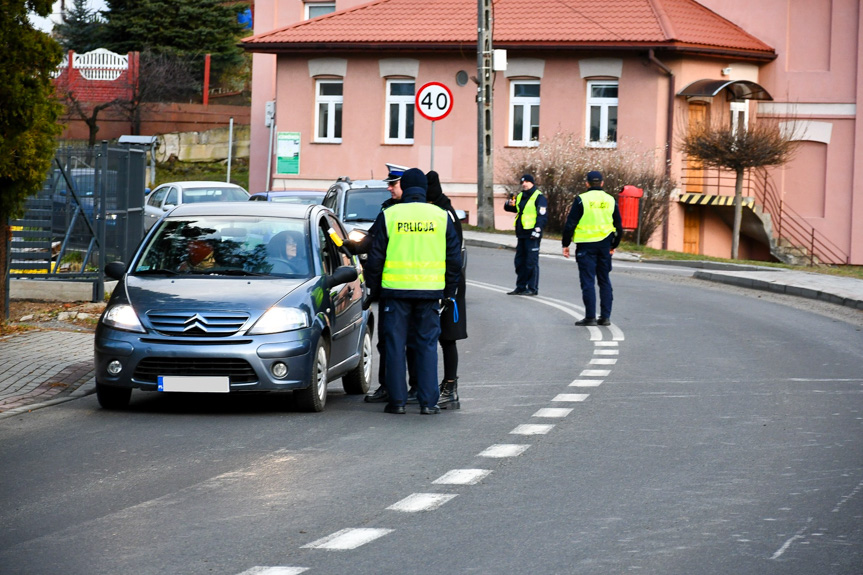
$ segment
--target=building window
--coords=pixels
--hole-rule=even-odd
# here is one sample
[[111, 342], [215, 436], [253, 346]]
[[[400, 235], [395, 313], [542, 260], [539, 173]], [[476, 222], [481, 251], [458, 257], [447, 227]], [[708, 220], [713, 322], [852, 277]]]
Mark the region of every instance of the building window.
[[539, 81], [513, 81], [510, 85], [510, 146], [521, 146], [538, 145], [539, 131], [540, 87]]
[[397, 80], [387, 80], [386, 113], [386, 133], [385, 144], [413, 144], [414, 135], [415, 82], [411, 81]]
[[305, 15], [305, 19], [310, 19], [336, 11], [335, 2], [304, 2]]
[[732, 131], [737, 134], [744, 132], [748, 129], [748, 123], [749, 109], [747, 101], [733, 101], [728, 105], [730, 106], [731, 126]]
[[342, 143], [342, 116], [343, 94], [343, 82], [339, 80], [317, 80], [316, 92], [315, 142]]
[[617, 137], [618, 97], [618, 83], [614, 81], [589, 81], [587, 88], [587, 145], [597, 147], [616, 147]]

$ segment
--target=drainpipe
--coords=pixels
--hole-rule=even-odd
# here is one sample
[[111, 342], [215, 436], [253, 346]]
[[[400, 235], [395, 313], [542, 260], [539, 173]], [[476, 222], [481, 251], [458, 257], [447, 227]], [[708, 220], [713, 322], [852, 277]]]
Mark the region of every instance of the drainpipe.
[[[675, 78], [672, 70], [656, 58], [653, 49], [649, 49], [648, 54], [648, 58], [650, 62], [662, 70], [669, 77], [669, 87], [667, 109], [666, 138], [666, 150], [665, 173], [667, 178], [670, 179], [671, 171], [671, 160], [673, 136], [673, 123], [675, 90]], [[668, 227], [669, 205], [666, 201], [665, 208], [665, 216], [663, 224], [663, 230], [662, 249], [667, 249], [669, 229]]]

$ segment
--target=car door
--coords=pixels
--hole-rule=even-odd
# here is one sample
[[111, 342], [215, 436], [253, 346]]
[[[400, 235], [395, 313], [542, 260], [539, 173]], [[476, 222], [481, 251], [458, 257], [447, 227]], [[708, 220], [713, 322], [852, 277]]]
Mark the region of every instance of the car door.
[[149, 194], [144, 208], [145, 212], [145, 229], [149, 230], [153, 225], [164, 213], [161, 207], [162, 203], [170, 188], [167, 184], [156, 188]]
[[[332, 306], [328, 311], [331, 326], [332, 336], [330, 367], [334, 368], [356, 355], [362, 330], [362, 283], [357, 279], [352, 282], [331, 286], [329, 294]], [[342, 251], [329, 237], [329, 230], [333, 229], [342, 241], [348, 237], [341, 223], [329, 213], [321, 213], [318, 225], [318, 234], [320, 239], [321, 259], [325, 275], [330, 275], [341, 265], [355, 265], [354, 259]]]

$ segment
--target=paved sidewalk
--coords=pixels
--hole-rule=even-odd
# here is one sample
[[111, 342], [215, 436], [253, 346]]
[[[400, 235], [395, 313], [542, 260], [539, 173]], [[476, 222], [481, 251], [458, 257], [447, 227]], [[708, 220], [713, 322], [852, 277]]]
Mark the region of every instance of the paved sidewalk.
[[94, 391], [93, 372], [93, 334], [58, 330], [41, 330], [20, 333], [0, 338], [0, 365], [4, 366], [0, 378], [0, 418], [14, 415], [83, 396]]
[[[4, 366], [0, 378], [0, 419], [84, 396], [95, 391], [93, 375], [93, 333], [56, 330], [40, 330], [0, 337], [0, 366]], [[649, 264], [678, 265], [694, 268], [693, 277], [711, 281], [820, 300], [863, 311], [863, 280], [758, 266], [692, 261], [667, 261], [649, 260]], [[470, 246], [515, 249], [516, 240], [513, 234], [495, 234], [465, 231], [465, 241]], [[559, 240], [542, 240], [541, 254], [561, 257]], [[641, 262], [638, 255], [618, 251], [613, 255], [616, 261]]]

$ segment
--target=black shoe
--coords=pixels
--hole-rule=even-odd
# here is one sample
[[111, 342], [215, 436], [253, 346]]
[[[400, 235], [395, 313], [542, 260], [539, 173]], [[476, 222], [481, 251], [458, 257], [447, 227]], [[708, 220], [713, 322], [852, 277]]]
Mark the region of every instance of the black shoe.
[[600, 326], [610, 326], [611, 324], [610, 319], [600, 317], [596, 323]]
[[405, 414], [406, 412], [405, 406], [395, 405], [388, 403], [385, 407], [384, 412], [391, 414]]
[[520, 288], [516, 288], [516, 289], [512, 291], [507, 293], [507, 295], [523, 295], [527, 294], [527, 290]]
[[438, 405], [441, 409], [446, 409], [450, 407], [454, 409], [460, 409], [460, 403], [457, 391], [457, 377], [455, 381], [443, 381], [440, 387], [440, 395]]
[[422, 406], [419, 413], [425, 415], [438, 414], [441, 412], [441, 408], [437, 405], [433, 406]]
[[596, 326], [598, 321], [594, 318], [585, 318], [583, 319], [575, 322], [576, 327], [577, 326]]
[[529, 289], [525, 291], [523, 295], [528, 296], [537, 296], [538, 294], [538, 290], [535, 290]]
[[387, 390], [385, 386], [381, 385], [373, 394], [364, 396], [364, 401], [368, 403], [380, 403], [389, 401], [389, 395]]
[[413, 387], [408, 389], [406, 404], [417, 404], [419, 403], [417, 395], [417, 387]]

